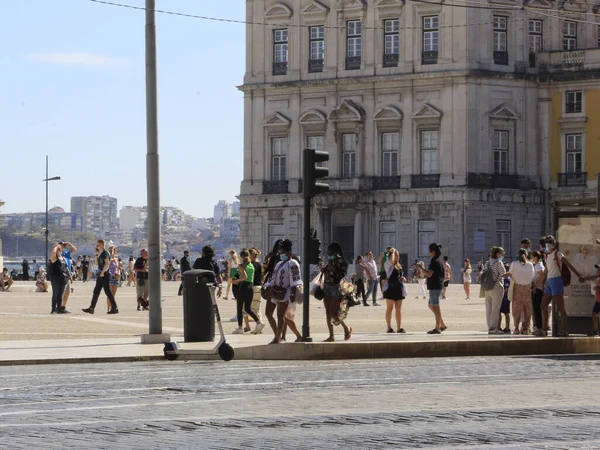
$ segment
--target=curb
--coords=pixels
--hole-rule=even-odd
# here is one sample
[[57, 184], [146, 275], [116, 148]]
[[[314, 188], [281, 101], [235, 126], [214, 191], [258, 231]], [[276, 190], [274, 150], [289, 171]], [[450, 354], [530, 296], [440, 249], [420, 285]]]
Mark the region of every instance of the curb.
[[0, 367], [23, 365], [40, 365], [63, 364], [77, 364], [100, 363], [112, 363], [135, 362], [155, 361], [159, 360], [161, 361], [165, 360], [164, 355], [158, 356], [133, 356], [111, 357], [101, 357], [95, 358], [91, 357], [87, 358], [67, 358], [45, 359], [8, 360], [0, 361]]

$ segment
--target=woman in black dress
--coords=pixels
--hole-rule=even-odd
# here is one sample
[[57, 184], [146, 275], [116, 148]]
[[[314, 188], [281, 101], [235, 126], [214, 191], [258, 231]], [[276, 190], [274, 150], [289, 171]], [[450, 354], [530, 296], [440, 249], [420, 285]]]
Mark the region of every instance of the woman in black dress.
[[391, 326], [391, 321], [392, 313], [395, 307], [396, 316], [397, 333], [407, 333], [401, 326], [401, 313], [402, 303], [405, 297], [403, 292], [404, 288], [403, 282], [404, 282], [402, 267], [399, 261], [399, 254], [397, 250], [392, 248], [387, 256], [387, 261], [385, 262], [386, 282], [383, 294], [387, 307], [385, 315], [388, 333], [394, 333], [394, 330]]
[[324, 304], [326, 311], [327, 326], [329, 331], [329, 336], [324, 342], [335, 342], [333, 325], [340, 325], [344, 328], [345, 340], [349, 340], [352, 334], [352, 328], [347, 326], [344, 321], [347, 315], [347, 303], [343, 302], [343, 296], [340, 287], [340, 282], [346, 277], [348, 265], [343, 256], [343, 252], [339, 243], [333, 242], [328, 246], [327, 253], [328, 263], [321, 269], [324, 276]]

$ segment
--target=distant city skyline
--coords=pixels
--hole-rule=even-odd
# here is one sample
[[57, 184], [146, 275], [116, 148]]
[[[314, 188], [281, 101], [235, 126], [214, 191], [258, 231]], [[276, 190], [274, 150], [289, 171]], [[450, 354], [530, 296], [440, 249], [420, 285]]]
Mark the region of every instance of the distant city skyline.
[[[145, 12], [84, 1], [42, 2], [35, 0], [21, 0], [3, 4], [3, 34], [6, 38], [0, 41], [0, 63], [3, 68], [3, 84], [0, 120], [2, 127], [3, 170], [0, 179], [0, 199], [6, 202], [2, 213], [40, 212], [45, 210], [45, 156], [49, 155], [49, 176], [60, 176], [62, 180], [49, 183], [49, 207], [59, 206], [68, 211], [72, 196], [110, 196], [118, 198], [119, 205], [146, 206], [146, 146], [144, 32]], [[157, 38], [161, 204], [177, 207], [196, 217], [212, 217], [214, 204], [223, 199], [233, 202], [240, 189], [243, 161], [243, 95], [236, 87], [244, 82], [245, 28], [243, 24], [221, 23], [157, 14]], [[230, 0], [226, 2], [199, 2], [192, 0], [173, 2], [157, 0], [157, 8], [193, 14], [245, 20], [245, 0]], [[128, 4], [144, 7], [144, 0], [129, 0]], [[206, 45], [218, 38], [218, 45]]]

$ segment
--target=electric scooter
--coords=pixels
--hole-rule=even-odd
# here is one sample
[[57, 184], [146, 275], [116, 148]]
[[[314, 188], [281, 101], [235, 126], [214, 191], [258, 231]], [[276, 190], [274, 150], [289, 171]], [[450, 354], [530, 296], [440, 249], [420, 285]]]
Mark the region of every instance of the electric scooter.
[[234, 357], [234, 350], [226, 341], [215, 294], [215, 287], [211, 284], [207, 284], [210, 293], [216, 320], [220, 334], [220, 339], [215, 348], [208, 350], [183, 350], [177, 342], [165, 343], [164, 352], [165, 359], [172, 361], [176, 360], [179, 356], [184, 354], [191, 355], [209, 355], [218, 354], [225, 361], [231, 361]]

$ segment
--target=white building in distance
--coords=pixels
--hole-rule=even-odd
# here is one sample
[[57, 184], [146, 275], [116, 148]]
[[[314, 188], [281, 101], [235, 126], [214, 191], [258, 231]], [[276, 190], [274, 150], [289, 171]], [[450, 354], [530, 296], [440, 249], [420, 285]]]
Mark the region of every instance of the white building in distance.
[[118, 230], [117, 207], [117, 199], [109, 196], [89, 196], [85, 197], [71, 197], [71, 213], [82, 216], [82, 227], [83, 231], [93, 232], [99, 235], [105, 233], [113, 232]]
[[428, 258], [428, 244], [437, 241], [459, 266], [464, 258], [481, 259], [494, 244], [504, 246], [508, 258], [515, 257], [522, 237], [537, 239], [549, 226], [549, 207], [545, 190], [548, 185], [547, 117], [542, 114], [544, 103], [538, 92], [535, 53], [541, 50], [563, 50], [570, 29], [560, 17], [524, 7], [548, 8], [555, 3], [519, 2], [520, 8], [506, 9], [506, 1], [493, 0], [484, 8], [463, 8], [438, 2], [405, 2], [401, 0], [292, 0], [277, 2], [257, 0], [247, 1], [247, 69], [242, 90], [245, 96], [244, 178], [240, 195], [242, 246], [270, 247], [278, 237], [292, 238], [297, 252], [302, 248], [301, 153], [305, 147], [329, 152], [330, 192], [314, 199], [313, 226], [324, 243], [340, 242], [348, 258], [371, 250], [377, 254], [389, 245], [398, 248], [404, 262]]

